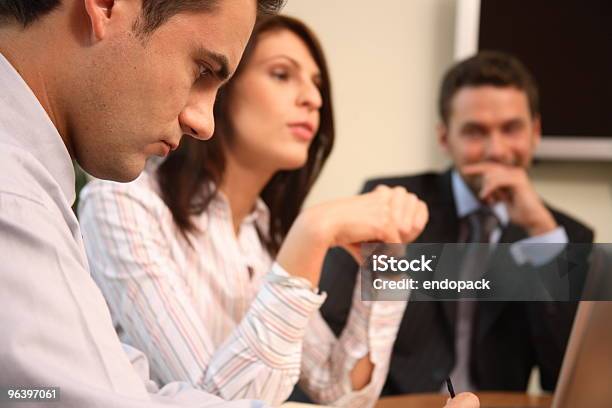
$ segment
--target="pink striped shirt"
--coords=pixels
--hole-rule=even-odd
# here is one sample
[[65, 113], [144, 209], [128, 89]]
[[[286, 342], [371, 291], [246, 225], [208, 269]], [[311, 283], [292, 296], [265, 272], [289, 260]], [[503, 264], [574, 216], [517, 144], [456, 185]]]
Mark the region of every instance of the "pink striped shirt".
[[[327, 295], [314, 292], [306, 280], [292, 277], [270, 258], [256, 231], [267, 231], [269, 212], [262, 199], [241, 224], [238, 235], [234, 233], [229, 205], [221, 193], [214, 198], [206, 212], [193, 218], [199, 232], [190, 236], [192, 246], [183, 238], [173, 221], [170, 211], [159, 195], [157, 184], [149, 169], [134, 182], [125, 184], [94, 180], [82, 191], [79, 211], [82, 231], [93, 276], [104, 294], [123, 341], [144, 351], [150, 359], [152, 376], [160, 382], [184, 381], [227, 399], [256, 398], [280, 405], [289, 395], [297, 381], [316, 402], [351, 407], [374, 406], [386, 378], [391, 351], [405, 306], [405, 302], [361, 302], [358, 282], [354, 292], [353, 305], [346, 329], [337, 339], [317, 311]], [[352, 391], [349, 374], [356, 361], [368, 353], [375, 366], [370, 384], [358, 391]]]

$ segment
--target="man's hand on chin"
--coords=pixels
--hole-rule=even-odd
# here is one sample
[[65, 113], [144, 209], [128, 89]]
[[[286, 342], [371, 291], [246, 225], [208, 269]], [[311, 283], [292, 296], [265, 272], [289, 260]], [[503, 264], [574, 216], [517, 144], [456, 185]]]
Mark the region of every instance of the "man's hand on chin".
[[451, 399], [449, 398], [444, 408], [480, 408], [479, 398], [474, 394], [468, 392], [464, 392], [457, 395]]
[[537, 193], [528, 176], [526, 169], [521, 167], [489, 162], [483, 162], [462, 166], [461, 173], [468, 177], [475, 176], [481, 177], [481, 187], [477, 198], [489, 205], [502, 201], [506, 204], [511, 222], [524, 228], [530, 236], [542, 235], [555, 229], [557, 224], [552, 214], [546, 207]]

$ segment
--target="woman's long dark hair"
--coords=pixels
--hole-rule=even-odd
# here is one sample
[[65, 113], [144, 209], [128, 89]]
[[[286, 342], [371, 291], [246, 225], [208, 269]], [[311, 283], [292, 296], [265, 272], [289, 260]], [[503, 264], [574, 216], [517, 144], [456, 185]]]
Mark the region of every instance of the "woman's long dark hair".
[[[300, 21], [289, 16], [276, 15], [258, 21], [235, 74], [234, 78], [239, 77], [244, 67], [248, 65], [258, 41], [263, 33], [286, 30], [293, 32], [306, 44], [321, 73], [320, 91], [322, 98], [322, 105], [320, 109], [320, 126], [309, 148], [307, 162], [303, 167], [295, 170], [277, 172], [266, 185], [260, 195], [270, 210], [270, 221], [268, 234], [263, 234], [260, 230], [260, 236], [271, 256], [275, 256], [290, 228], [297, 216], [307, 195], [318, 176], [332, 149], [334, 138], [334, 127], [330, 83], [326, 61], [319, 42], [314, 34]], [[213, 138], [209, 141], [201, 141], [188, 137], [183, 138], [180, 147], [174, 152], [158, 167], [157, 176], [162, 198], [168, 206], [179, 229], [188, 240], [188, 233], [196, 231], [192, 216], [200, 214], [206, 210], [223, 178], [226, 163], [224, 150], [232, 140], [231, 119], [228, 115], [232, 89], [233, 79], [219, 92], [214, 109], [216, 128]]]

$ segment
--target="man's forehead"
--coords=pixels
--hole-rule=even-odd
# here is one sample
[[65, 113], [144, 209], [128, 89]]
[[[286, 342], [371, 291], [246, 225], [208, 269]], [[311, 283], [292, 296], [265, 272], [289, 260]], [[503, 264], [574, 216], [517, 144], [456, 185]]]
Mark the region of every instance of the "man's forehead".
[[460, 89], [454, 96], [451, 102], [451, 115], [455, 114], [458, 116], [492, 117], [512, 117], [521, 116], [529, 112], [529, 107], [528, 98], [525, 91], [512, 87], [477, 86], [479, 87], [465, 87]]
[[[255, 21], [256, 11], [256, 4], [254, 0], [219, 1], [218, 6], [211, 11], [202, 11], [176, 14], [167, 24], [179, 36], [183, 37], [192, 49], [193, 53], [203, 50], [226, 58], [231, 72], [236, 68], [251, 33]], [[237, 7], [242, 3], [244, 7]]]

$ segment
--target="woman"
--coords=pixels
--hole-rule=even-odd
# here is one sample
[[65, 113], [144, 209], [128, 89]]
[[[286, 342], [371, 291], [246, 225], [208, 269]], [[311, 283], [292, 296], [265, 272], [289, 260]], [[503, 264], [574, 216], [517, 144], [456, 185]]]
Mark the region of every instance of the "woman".
[[228, 399], [250, 397], [278, 405], [288, 397], [299, 377], [302, 388], [316, 401], [353, 407], [373, 405], [386, 378], [389, 357], [405, 304], [401, 302], [361, 303], [358, 284], [347, 328], [337, 340], [317, 311], [326, 296], [316, 290], [324, 254], [330, 246], [343, 245], [356, 256], [359, 241], [411, 242], [418, 235], [428, 219], [425, 204], [403, 190], [383, 188], [369, 194], [315, 206], [300, 213], [301, 205], [330, 153], [334, 135], [329, 79], [324, 56], [314, 35], [298, 20], [278, 15], [257, 24], [235, 76], [220, 93], [215, 109], [216, 135], [211, 142], [184, 139], [179, 149], [160, 164], [154, 164], [136, 181], [126, 185], [97, 181], [86, 187], [81, 196], [80, 217], [93, 273], [108, 301], [115, 322], [121, 327], [124, 341], [140, 348], [150, 357], [152, 373], [160, 381], [183, 380]]

